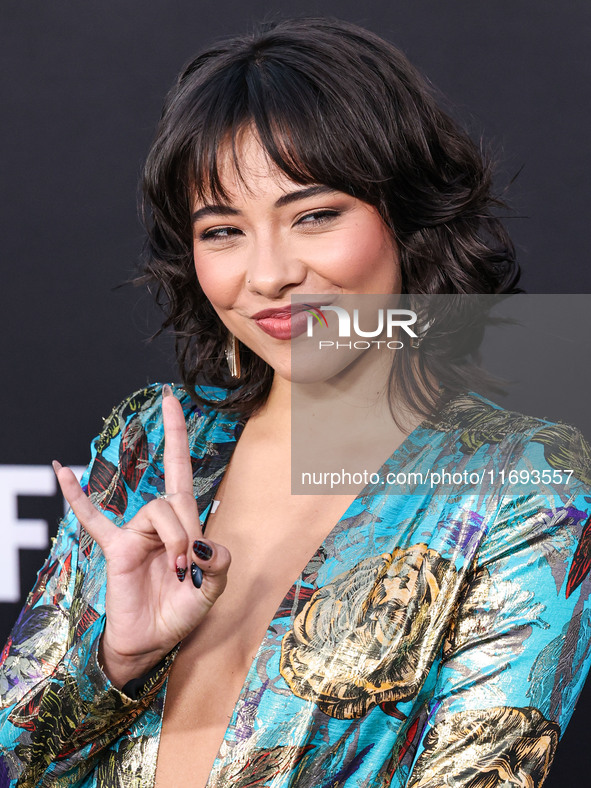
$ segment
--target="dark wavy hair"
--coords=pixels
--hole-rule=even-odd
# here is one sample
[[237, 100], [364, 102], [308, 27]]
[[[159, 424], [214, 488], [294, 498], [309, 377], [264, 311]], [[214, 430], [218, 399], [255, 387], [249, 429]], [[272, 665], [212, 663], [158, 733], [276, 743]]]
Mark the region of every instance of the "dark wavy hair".
[[[192, 395], [198, 382], [227, 388], [227, 399], [215, 406], [251, 414], [266, 401], [274, 372], [265, 362], [241, 344], [242, 377], [237, 381], [229, 378], [224, 353], [228, 334], [199, 286], [193, 263], [191, 214], [194, 197], [226, 198], [220, 174], [219, 148], [233, 150], [238, 172], [236, 137], [248, 127], [254, 130], [272, 162], [293, 181], [302, 184], [320, 183], [350, 194], [375, 207], [394, 235], [400, 252], [403, 292], [413, 294], [487, 294], [520, 292], [516, 287], [519, 276], [512, 243], [495, 211], [504, 204], [493, 196], [491, 164], [467, 134], [437, 105], [432, 88], [398, 49], [375, 34], [353, 24], [329, 18], [305, 18], [267, 24], [254, 33], [225, 40], [196, 56], [182, 71], [168, 95], [143, 175], [143, 216], [148, 235], [143, 258], [142, 281], [149, 283], [166, 315], [163, 327], [174, 328], [178, 361], [184, 384]], [[450, 392], [464, 390], [483, 378], [457, 355], [457, 345], [441, 331], [438, 337], [426, 337], [421, 346], [420, 373], [424, 386], [411, 385], [408, 354], [396, 354], [390, 382], [413, 409], [426, 414], [432, 410], [435, 392], [428, 380], [428, 371]], [[478, 347], [480, 327], [471, 325], [471, 351]]]

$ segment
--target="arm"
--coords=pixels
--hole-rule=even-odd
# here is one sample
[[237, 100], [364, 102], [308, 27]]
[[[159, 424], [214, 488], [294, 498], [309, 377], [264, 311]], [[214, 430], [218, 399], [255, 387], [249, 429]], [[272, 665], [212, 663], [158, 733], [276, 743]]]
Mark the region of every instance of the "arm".
[[[150, 705], [165, 680], [173, 655], [163, 662], [135, 700], [113, 687], [99, 664], [98, 651], [105, 624], [104, 603], [104, 563], [99, 551], [70, 510], [60, 525], [57, 537], [0, 658], [0, 769], [13, 780], [19, 777], [19, 785], [34, 785], [45, 775], [56, 780], [61, 773], [76, 781], [91, 770], [103, 747], [116, 738]], [[130, 489], [120, 478], [121, 438], [133, 417], [128, 406], [132, 398], [114, 410], [101, 435], [91, 443], [92, 458], [82, 480], [97, 503], [114, 519], [118, 516], [112, 501], [117, 495]], [[94, 595], [84, 590], [84, 583], [91, 571], [95, 581]]]
[[[567, 488], [534, 491], [522, 497], [506, 497], [494, 525], [483, 545], [443, 651], [443, 659], [427, 712], [427, 718], [406, 788], [539, 788], [547, 776], [559, 740], [571, 716], [591, 663], [591, 582], [588, 557], [591, 526], [591, 495], [587, 486], [579, 480]], [[539, 443], [534, 461], [540, 468]]]

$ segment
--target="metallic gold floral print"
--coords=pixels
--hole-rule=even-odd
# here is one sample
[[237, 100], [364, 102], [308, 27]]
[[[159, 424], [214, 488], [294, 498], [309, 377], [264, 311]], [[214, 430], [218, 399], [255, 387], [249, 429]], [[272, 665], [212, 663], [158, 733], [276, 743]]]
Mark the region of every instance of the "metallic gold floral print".
[[406, 549], [397, 548], [394, 552], [371, 557], [361, 562], [351, 571], [337, 576], [334, 581], [316, 591], [294, 622], [293, 630], [284, 637], [281, 650], [280, 671], [294, 693], [301, 698], [313, 701], [327, 715], [341, 719], [360, 718], [377, 704], [393, 703], [413, 697], [425, 677], [423, 659], [428, 650], [430, 627], [435, 632], [443, 611], [435, 604], [445, 578], [449, 582], [455, 578], [455, 568], [435, 551], [420, 543]]
[[549, 721], [535, 708], [494, 707], [487, 709], [466, 711], [453, 714], [434, 727], [425, 738], [425, 748], [415, 766], [408, 788], [539, 788], [546, 777], [559, 740], [560, 726]]

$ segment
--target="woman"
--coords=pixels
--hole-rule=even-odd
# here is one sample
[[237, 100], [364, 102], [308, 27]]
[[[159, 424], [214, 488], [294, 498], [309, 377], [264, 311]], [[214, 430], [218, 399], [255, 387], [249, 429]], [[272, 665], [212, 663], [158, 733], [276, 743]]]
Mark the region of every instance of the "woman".
[[[371, 295], [398, 300], [405, 294], [509, 293], [515, 290], [517, 271], [508, 237], [491, 212], [490, 173], [473, 144], [436, 105], [423, 81], [395, 48], [356, 26], [328, 20], [299, 20], [218, 45], [189, 63], [169, 95], [144, 174], [148, 241], [144, 276], [156, 286], [175, 331], [184, 387], [149, 386], [116, 407], [97, 440], [81, 488], [70, 471], [55, 464], [60, 486], [72, 507], [4, 651], [1, 679], [0, 785], [165, 786], [186, 782], [195, 786], [467, 786], [542, 785], [589, 666], [589, 579], [585, 553], [590, 509], [588, 448], [575, 429], [509, 413], [467, 390], [478, 377], [464, 357], [478, 345], [479, 326], [459, 350], [449, 331], [414, 331], [414, 355], [355, 350], [342, 356], [307, 356], [296, 370], [296, 335], [303, 336], [305, 311], [319, 318], [336, 305]], [[338, 495], [292, 496], [290, 470], [292, 393], [314, 405], [306, 414], [322, 432], [312, 454], [330, 444], [329, 460], [352, 451], [372, 471], [386, 457], [378, 475], [420, 468], [490, 472], [490, 484], [387, 495], [376, 481]], [[495, 471], [506, 466], [551, 472], [550, 481], [516, 497]]]

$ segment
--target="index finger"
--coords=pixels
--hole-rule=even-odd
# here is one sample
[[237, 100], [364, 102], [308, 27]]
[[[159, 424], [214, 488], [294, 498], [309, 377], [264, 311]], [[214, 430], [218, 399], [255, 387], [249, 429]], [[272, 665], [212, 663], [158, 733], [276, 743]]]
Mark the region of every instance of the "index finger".
[[165, 490], [167, 494], [188, 493], [193, 497], [193, 475], [184, 414], [181, 404], [174, 395], [170, 386], [164, 385], [162, 392], [162, 411], [165, 443], [163, 460], [164, 470]]

